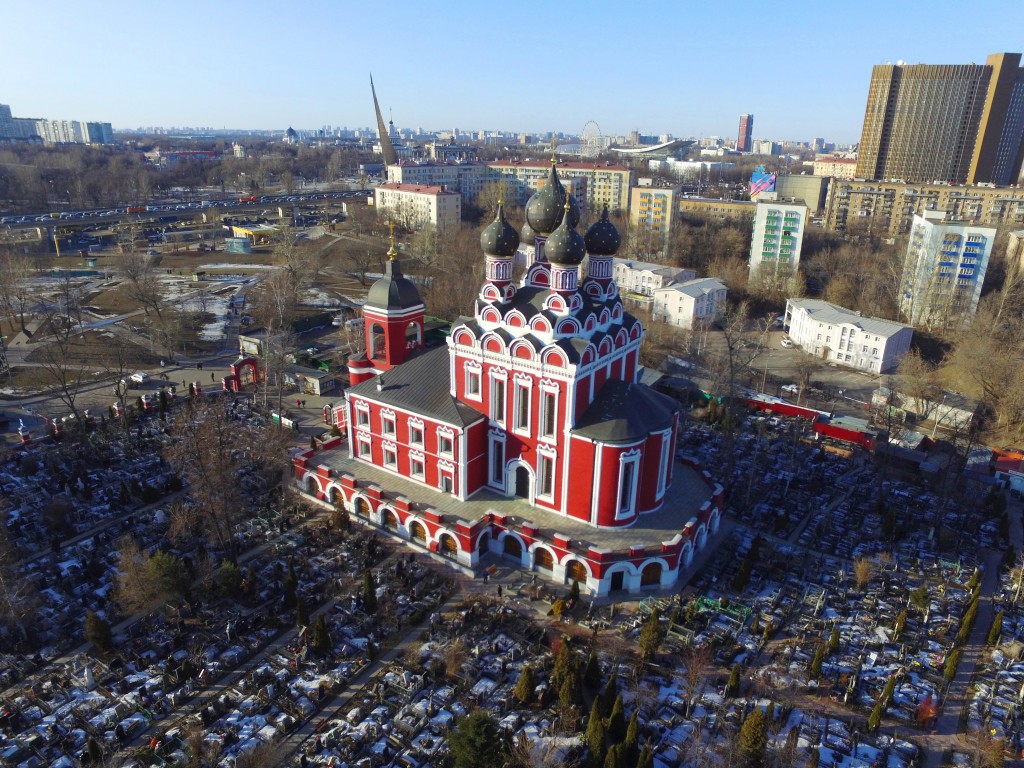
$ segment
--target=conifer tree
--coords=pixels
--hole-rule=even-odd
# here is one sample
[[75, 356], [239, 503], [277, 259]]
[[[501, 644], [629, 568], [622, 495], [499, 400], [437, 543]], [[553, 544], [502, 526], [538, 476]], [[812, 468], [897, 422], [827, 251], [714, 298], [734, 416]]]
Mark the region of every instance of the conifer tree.
[[583, 683], [590, 692], [595, 692], [600, 688], [601, 676], [600, 667], [596, 653], [592, 650], [588, 657], [585, 669], [583, 675]]
[[767, 745], [767, 730], [763, 714], [759, 707], [755, 707], [742, 725], [738, 738], [738, 747], [740, 759], [740, 765], [746, 768], [761, 768], [765, 763], [765, 753]]
[[377, 605], [376, 589], [371, 571], [367, 569], [364, 574], [363, 593], [364, 611], [368, 614], [372, 614], [376, 613]]
[[662, 632], [659, 624], [660, 612], [656, 607], [651, 613], [641, 632], [638, 642], [638, 648], [642, 659], [648, 661], [654, 658], [663, 640]]
[[740, 668], [738, 664], [734, 664], [731, 670], [725, 689], [725, 698], [734, 698], [739, 695], [740, 685]]
[[622, 744], [621, 757], [623, 765], [630, 767], [636, 765], [639, 753], [639, 730], [638, 719], [639, 709], [633, 711], [627, 727], [625, 738]]
[[605, 728], [600, 706], [599, 699], [595, 699], [590, 713], [585, 737], [590, 754], [590, 764], [596, 768], [603, 766], [605, 755]]
[[612, 743], [621, 743], [625, 737], [626, 727], [626, 722], [622, 697], [620, 694], [615, 700], [607, 724], [607, 734]]
[[514, 697], [523, 705], [529, 705], [533, 698], [535, 686], [532, 667], [528, 664], [523, 667], [516, 686], [513, 693]]

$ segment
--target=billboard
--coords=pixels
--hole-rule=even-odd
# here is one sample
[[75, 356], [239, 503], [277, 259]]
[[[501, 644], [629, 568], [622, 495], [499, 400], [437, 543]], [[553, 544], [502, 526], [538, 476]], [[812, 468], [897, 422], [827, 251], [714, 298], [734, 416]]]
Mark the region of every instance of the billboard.
[[763, 172], [754, 172], [751, 177], [750, 186], [750, 198], [754, 199], [761, 194], [767, 192], [774, 192], [776, 185], [776, 174], [771, 174]]

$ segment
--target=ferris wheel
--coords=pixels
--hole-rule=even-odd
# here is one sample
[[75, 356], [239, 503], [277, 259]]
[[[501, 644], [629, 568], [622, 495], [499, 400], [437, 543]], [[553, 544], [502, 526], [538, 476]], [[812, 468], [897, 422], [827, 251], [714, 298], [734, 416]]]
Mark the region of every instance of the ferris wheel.
[[599, 125], [593, 120], [589, 120], [585, 125], [580, 135], [580, 152], [583, 157], [595, 157], [599, 155], [602, 150], [606, 148], [607, 143], [601, 132]]

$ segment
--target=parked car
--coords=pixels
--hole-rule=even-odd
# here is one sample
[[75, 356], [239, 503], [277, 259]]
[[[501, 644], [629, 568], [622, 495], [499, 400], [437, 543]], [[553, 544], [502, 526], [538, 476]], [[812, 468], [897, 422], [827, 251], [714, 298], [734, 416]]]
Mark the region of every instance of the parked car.
[[783, 348], [791, 348], [795, 345], [792, 340], [787, 338], [783, 338], [780, 343]]
[[148, 381], [150, 377], [148, 373], [142, 372], [137, 372], [130, 375], [129, 379], [132, 383], [139, 384], [143, 384]]

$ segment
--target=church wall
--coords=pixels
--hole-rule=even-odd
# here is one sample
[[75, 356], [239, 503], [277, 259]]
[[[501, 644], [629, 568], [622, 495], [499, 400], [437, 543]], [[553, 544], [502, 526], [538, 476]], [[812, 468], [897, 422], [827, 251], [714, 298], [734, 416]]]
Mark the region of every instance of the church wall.
[[587, 471], [572, 471], [571, 465], [568, 481], [567, 515], [573, 518], [590, 522], [593, 509], [595, 489], [594, 477], [598, 469], [596, 465], [596, 445], [591, 441], [580, 438], [571, 438], [569, 445], [573, 465], [578, 468], [587, 468]]

